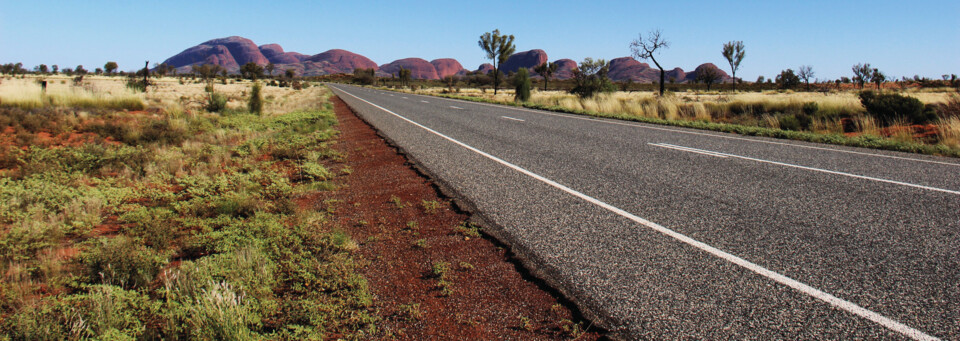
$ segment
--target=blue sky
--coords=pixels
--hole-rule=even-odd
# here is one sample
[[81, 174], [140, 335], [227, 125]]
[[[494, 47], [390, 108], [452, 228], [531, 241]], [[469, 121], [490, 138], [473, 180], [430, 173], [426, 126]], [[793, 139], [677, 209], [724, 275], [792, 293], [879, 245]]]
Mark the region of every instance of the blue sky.
[[759, 75], [771, 77], [783, 70], [811, 64], [818, 78], [831, 79], [849, 75], [852, 64], [868, 62], [894, 77], [918, 75], [936, 78], [945, 73], [960, 73], [960, 1], [815, 1], [494, 1], [472, 2], [440, 1], [177, 1], [88, 1], [0, 0], [0, 63], [23, 62], [28, 69], [41, 63], [71, 68], [81, 63], [89, 70], [115, 60], [124, 71], [139, 68], [146, 59], [156, 63], [206, 40], [235, 35], [251, 38], [256, 44], [278, 43], [288, 51], [314, 54], [338, 47], [367, 56], [381, 65], [405, 57], [455, 58], [470, 70], [487, 61], [476, 43], [481, 33], [497, 29], [516, 36], [517, 52], [536, 48], [545, 49], [551, 60], [567, 58], [579, 61], [586, 57], [611, 59], [630, 55], [629, 42], [639, 34], [659, 27], [672, 45], [657, 58], [665, 68], [680, 67], [688, 71], [705, 62], [711, 62], [730, 72], [720, 52], [723, 43], [732, 40], [744, 40], [746, 56], [737, 75], [751, 81]]

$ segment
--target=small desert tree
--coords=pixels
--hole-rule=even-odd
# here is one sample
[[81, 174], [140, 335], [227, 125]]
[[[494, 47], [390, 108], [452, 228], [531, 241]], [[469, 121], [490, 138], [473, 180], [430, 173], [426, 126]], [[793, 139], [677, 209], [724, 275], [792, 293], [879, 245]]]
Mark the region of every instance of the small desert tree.
[[657, 29], [649, 33], [645, 40], [642, 35], [638, 35], [638, 38], [631, 42], [630, 46], [633, 57], [644, 60], [647, 59], [651, 59], [660, 71], [659, 92], [661, 96], [664, 94], [665, 88], [664, 82], [665, 78], [665, 71], [655, 58], [657, 50], [663, 49], [669, 47], [669, 42], [663, 38], [661, 30]]
[[45, 64], [41, 64], [38, 66], [38, 70], [40, 74], [45, 74], [49, 73], [48, 66]]
[[776, 78], [776, 82], [780, 87], [782, 89], [788, 89], [795, 88], [800, 82], [799, 78], [792, 69], [786, 69], [781, 72]]
[[242, 76], [247, 79], [256, 80], [263, 77], [263, 71], [264, 73], [263, 67], [253, 62], [248, 62], [241, 67], [240, 71]]
[[356, 82], [363, 85], [370, 85], [376, 83], [375, 69], [371, 68], [368, 69], [364, 68], [358, 68], [354, 70], [353, 76]]
[[515, 93], [515, 101], [520, 102], [525, 102], [529, 100], [531, 96], [531, 82], [528, 70], [525, 68], [521, 67], [516, 74], [513, 79], [516, 92]]
[[852, 67], [852, 70], [854, 75], [853, 80], [857, 82], [860, 89], [863, 89], [864, 85], [870, 78], [872, 71], [871, 67], [869, 63], [864, 63], [860, 64], [857, 64]]
[[285, 72], [285, 77], [288, 79], [294, 79], [296, 75], [296, 70], [292, 69], [286, 69]]
[[807, 65], [801, 65], [798, 69], [797, 76], [805, 82], [805, 89], [809, 92], [809, 80], [814, 77], [815, 74], [811, 66]]
[[547, 91], [547, 87], [549, 80], [558, 68], [558, 64], [551, 62], [544, 62], [534, 68], [534, 71], [544, 78], [544, 91]]
[[583, 98], [592, 97], [601, 92], [607, 92], [614, 91], [615, 87], [610, 81], [607, 75], [609, 71], [609, 63], [602, 59], [595, 61], [590, 57], [584, 59], [573, 73], [574, 88], [569, 92]]
[[717, 68], [708, 65], [703, 67], [699, 70], [697, 70], [696, 81], [701, 82], [707, 85], [707, 91], [709, 91], [711, 84], [715, 83], [720, 80], [722, 76]]
[[879, 69], [875, 68], [871, 71], [873, 72], [870, 74], [870, 80], [877, 85], [877, 90], [880, 90], [881, 86], [881, 85], [886, 79], [886, 75], [878, 70]]
[[744, 57], [745, 53], [744, 45], [742, 41], [731, 41], [723, 44], [722, 54], [730, 65], [733, 79], [733, 90], [736, 91], [736, 73]]
[[52, 73], [55, 75], [59, 73], [59, 66], [55, 64], [51, 66], [52, 70]]
[[118, 68], [118, 64], [117, 63], [113, 61], [108, 61], [110, 62], [105, 63], [104, 68], [103, 68], [106, 73], [106, 74], [110, 75], [114, 73]]
[[275, 69], [275, 64], [271, 62], [269, 62], [266, 66], [265, 68], [268, 73], [269, 77], [272, 78], [273, 76], [273, 72]]
[[79, 65], [74, 69], [74, 73], [78, 74], [79, 75], [84, 75], [88, 73], [88, 71], [82, 66], [84, 65]]
[[401, 86], [404, 86], [409, 85], [412, 75], [412, 71], [408, 69], [405, 69], [401, 67], [401, 68], [398, 72], [398, 77], [401, 83]]
[[488, 32], [481, 35], [478, 44], [484, 51], [488, 59], [492, 60], [494, 67], [494, 95], [496, 95], [500, 79], [500, 68], [505, 61], [514, 53], [515, 49], [514, 41], [515, 37], [512, 35], [500, 34], [500, 30], [496, 29], [492, 32]]

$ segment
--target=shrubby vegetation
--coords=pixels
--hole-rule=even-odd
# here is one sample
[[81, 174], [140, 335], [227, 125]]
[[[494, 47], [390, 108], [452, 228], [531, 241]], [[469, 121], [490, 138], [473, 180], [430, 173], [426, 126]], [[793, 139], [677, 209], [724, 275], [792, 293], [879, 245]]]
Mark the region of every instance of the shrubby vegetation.
[[67, 133], [85, 136], [83, 144], [38, 140], [28, 149], [7, 145], [0, 149], [0, 261], [4, 276], [0, 284], [0, 339], [319, 339], [335, 335], [341, 337], [362, 331], [373, 319], [367, 309], [372, 300], [364, 279], [355, 273], [348, 235], [332, 233], [326, 213], [297, 206], [296, 196], [324, 187], [334, 175], [324, 166], [339, 156], [325, 144], [337, 133], [329, 102], [324, 110], [263, 117], [245, 112], [174, 114], [161, 117], [105, 111], [81, 114], [69, 109], [45, 107], [40, 109], [0, 108], [0, 125], [22, 132], [22, 146], [39, 133], [54, 134]]

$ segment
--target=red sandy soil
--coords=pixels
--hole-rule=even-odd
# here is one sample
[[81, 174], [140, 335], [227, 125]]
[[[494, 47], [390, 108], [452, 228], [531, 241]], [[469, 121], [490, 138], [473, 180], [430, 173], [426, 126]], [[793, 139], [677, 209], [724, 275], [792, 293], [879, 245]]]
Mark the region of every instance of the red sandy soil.
[[[353, 172], [339, 179], [339, 189], [312, 202], [318, 209], [335, 209], [336, 225], [351, 235], [359, 244], [358, 254], [364, 265], [360, 272], [369, 282], [376, 311], [381, 317], [375, 338], [481, 340], [495, 339], [540, 340], [566, 339], [593, 340], [604, 338], [604, 333], [580, 318], [571, 305], [528, 274], [513, 261], [508, 250], [487, 237], [473, 238], [455, 232], [455, 227], [470, 218], [441, 196], [431, 181], [417, 173], [397, 150], [389, 146], [371, 127], [361, 120], [338, 98], [333, 98], [341, 134], [336, 146], [345, 157], [342, 164], [331, 166], [349, 166]], [[430, 268], [437, 262], [449, 262], [451, 292], [445, 296]], [[422, 201], [440, 201], [440, 208], [428, 213]], [[588, 333], [574, 335], [568, 331], [578, 322]], [[419, 316], [408, 307], [419, 303]], [[400, 199], [402, 208], [390, 199], [395, 196]], [[417, 222], [415, 227], [408, 227], [408, 222]]]

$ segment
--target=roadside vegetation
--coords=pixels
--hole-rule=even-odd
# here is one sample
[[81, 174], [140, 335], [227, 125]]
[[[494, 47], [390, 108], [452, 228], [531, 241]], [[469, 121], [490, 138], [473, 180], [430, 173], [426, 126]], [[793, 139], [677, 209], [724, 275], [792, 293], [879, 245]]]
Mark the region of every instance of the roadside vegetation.
[[[67, 79], [49, 82], [45, 91], [31, 78], [4, 80], [0, 87], [0, 280], [0, 338], [39, 340], [82, 339], [309, 339], [361, 337], [377, 318], [368, 310], [373, 301], [366, 280], [357, 274], [356, 243], [331, 225], [330, 213], [299, 204], [297, 199], [330, 189], [339, 154], [328, 145], [337, 134], [328, 92], [320, 86], [301, 91], [239, 82], [216, 85], [213, 91], [205, 91], [206, 82], [177, 85], [169, 78], [149, 87], [146, 94], [126, 88], [122, 82], [87, 79], [76, 85]], [[216, 93], [227, 99], [216, 113], [205, 110]]]

